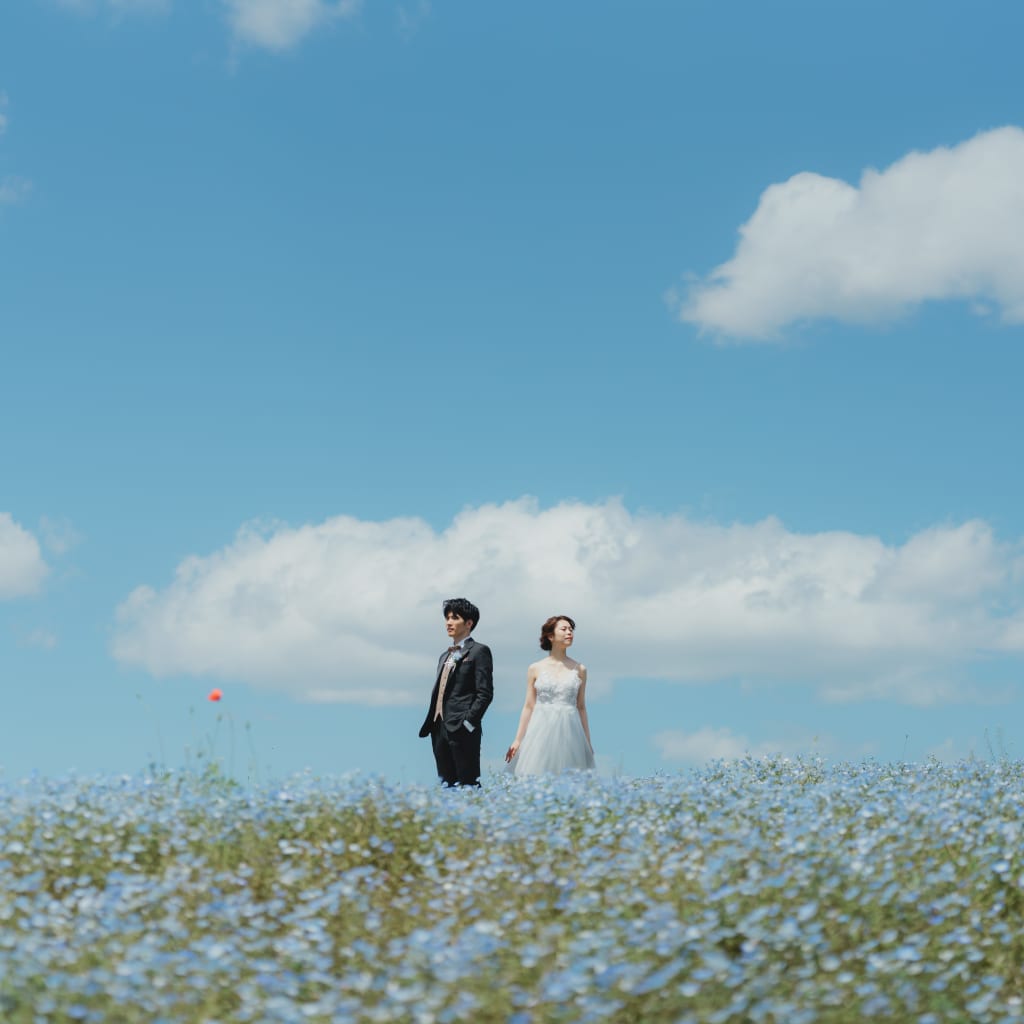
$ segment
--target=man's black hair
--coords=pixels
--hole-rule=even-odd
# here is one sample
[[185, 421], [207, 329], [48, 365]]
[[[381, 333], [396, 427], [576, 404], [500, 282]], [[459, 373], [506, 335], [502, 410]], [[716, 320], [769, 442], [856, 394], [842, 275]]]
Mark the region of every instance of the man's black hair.
[[479, 623], [480, 612], [476, 606], [465, 598], [454, 598], [445, 601], [443, 607], [443, 613], [446, 618], [450, 612], [456, 615], [467, 621], [472, 621], [474, 630]]

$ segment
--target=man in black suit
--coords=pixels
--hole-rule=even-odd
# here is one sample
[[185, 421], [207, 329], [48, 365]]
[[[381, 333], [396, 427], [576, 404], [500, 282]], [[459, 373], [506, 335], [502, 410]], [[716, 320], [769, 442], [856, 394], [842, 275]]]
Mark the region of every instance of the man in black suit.
[[482, 718], [493, 697], [492, 656], [489, 647], [474, 641], [470, 634], [479, 621], [479, 609], [465, 598], [456, 598], [444, 602], [444, 617], [450, 645], [440, 657], [428, 713], [418, 735], [423, 738], [430, 736], [439, 777], [445, 785], [479, 785]]

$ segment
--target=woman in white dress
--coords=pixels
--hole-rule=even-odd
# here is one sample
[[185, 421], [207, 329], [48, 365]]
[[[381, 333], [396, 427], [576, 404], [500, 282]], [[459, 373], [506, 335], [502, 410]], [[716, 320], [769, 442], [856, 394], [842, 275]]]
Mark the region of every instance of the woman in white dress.
[[548, 619], [541, 628], [540, 645], [549, 655], [529, 666], [525, 701], [515, 739], [507, 751], [506, 761], [515, 775], [534, 775], [573, 770], [592, 770], [595, 765], [585, 701], [586, 667], [568, 657], [567, 650], [573, 643], [575, 623], [569, 616], [559, 615]]

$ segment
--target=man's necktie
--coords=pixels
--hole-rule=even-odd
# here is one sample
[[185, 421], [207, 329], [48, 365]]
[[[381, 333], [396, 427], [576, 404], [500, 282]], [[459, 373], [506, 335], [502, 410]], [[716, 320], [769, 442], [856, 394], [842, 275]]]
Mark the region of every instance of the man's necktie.
[[438, 695], [435, 708], [435, 721], [442, 717], [443, 703], [443, 699], [447, 682], [450, 674], [456, 663], [455, 659], [452, 656], [455, 651], [459, 650], [458, 646], [453, 646], [448, 649], [448, 657], [443, 668], [438, 690]]

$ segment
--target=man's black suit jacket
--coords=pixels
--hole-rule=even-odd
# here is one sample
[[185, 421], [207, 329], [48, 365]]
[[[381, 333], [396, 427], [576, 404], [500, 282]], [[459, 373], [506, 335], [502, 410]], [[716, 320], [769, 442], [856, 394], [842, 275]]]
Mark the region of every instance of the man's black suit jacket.
[[[453, 732], [465, 727], [463, 723], [468, 722], [474, 730], [479, 729], [483, 715], [493, 698], [493, 664], [491, 652], [488, 646], [476, 642], [470, 636], [464, 643], [462, 656], [449, 675], [444, 695], [442, 720], [446, 729]], [[419, 733], [420, 737], [427, 737], [431, 731], [441, 674], [448, 655], [447, 650], [440, 657], [427, 715]]]

